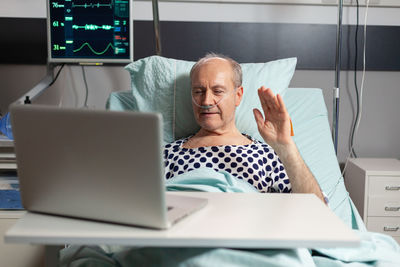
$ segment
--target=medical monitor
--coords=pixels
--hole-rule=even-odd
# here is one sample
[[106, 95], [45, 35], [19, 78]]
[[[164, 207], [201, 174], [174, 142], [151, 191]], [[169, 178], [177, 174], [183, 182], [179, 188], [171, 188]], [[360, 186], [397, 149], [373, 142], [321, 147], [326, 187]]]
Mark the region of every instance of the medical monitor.
[[133, 30], [132, 7], [132, 0], [47, 0], [47, 19], [48, 41], [48, 62], [73, 63], [127, 63], [133, 61]]

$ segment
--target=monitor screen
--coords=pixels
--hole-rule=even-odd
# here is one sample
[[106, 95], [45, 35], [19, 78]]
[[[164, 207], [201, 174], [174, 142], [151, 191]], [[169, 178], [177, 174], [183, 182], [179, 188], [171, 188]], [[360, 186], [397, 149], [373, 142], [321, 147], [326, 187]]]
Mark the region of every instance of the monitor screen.
[[126, 63], [133, 61], [133, 37], [132, 0], [47, 0], [48, 56], [50, 62], [79, 63]]

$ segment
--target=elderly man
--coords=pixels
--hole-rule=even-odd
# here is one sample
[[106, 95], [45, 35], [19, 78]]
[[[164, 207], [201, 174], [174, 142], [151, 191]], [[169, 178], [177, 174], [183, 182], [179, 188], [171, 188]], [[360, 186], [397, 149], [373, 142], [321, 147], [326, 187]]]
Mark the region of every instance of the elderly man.
[[291, 122], [282, 98], [279, 94], [275, 96], [272, 91], [263, 86], [258, 89], [258, 93], [261, 103], [264, 115], [257, 109], [253, 110], [258, 129], [265, 142], [261, 142], [241, 133], [235, 126], [235, 109], [240, 103], [243, 96], [242, 73], [240, 65], [232, 59], [222, 55], [208, 54], [194, 65], [190, 73], [193, 109], [196, 121], [202, 127], [196, 134], [174, 142], [165, 146], [164, 154], [166, 179], [170, 179], [176, 175], [202, 167], [208, 167], [218, 171], [224, 170], [236, 177], [246, 181], [251, 184], [261, 192], [276, 192], [315, 193], [322, 201], [326, 201], [317, 182], [301, 157], [297, 148], [291, 136]]

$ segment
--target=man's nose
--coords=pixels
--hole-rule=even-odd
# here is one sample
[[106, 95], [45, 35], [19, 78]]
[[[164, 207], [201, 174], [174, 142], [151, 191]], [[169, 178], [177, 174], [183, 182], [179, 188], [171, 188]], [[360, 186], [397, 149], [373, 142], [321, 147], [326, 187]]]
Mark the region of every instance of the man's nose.
[[202, 104], [205, 105], [210, 105], [214, 104], [214, 98], [213, 94], [210, 90], [206, 90], [204, 94], [204, 96], [202, 100]]

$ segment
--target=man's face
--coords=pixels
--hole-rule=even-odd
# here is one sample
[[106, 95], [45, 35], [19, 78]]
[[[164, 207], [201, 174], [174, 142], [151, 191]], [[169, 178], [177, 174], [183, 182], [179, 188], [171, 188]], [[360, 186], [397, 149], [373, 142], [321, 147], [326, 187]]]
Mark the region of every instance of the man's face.
[[[232, 77], [233, 73], [232, 68], [229, 62], [223, 59], [216, 58], [214, 59], [210, 59], [198, 67], [192, 75], [192, 80], [191, 82], [193, 99], [197, 104], [192, 103], [195, 118], [198, 124], [205, 130], [215, 132], [221, 132], [227, 130], [235, 124], [235, 108], [239, 105], [243, 91], [242, 87], [239, 87], [236, 91], [235, 89]], [[212, 106], [211, 108], [207, 109], [202, 108], [197, 105], [204, 106]]]

